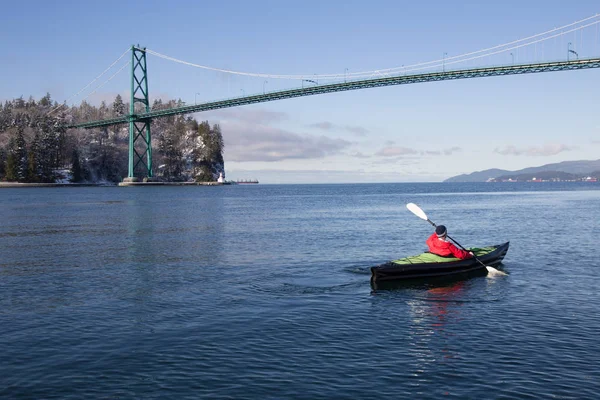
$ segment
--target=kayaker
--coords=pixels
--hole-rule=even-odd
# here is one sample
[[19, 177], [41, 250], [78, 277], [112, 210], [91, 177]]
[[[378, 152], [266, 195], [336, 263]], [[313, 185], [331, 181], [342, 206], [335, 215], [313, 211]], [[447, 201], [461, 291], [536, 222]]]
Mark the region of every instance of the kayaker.
[[447, 228], [443, 225], [438, 225], [434, 233], [427, 239], [426, 243], [429, 248], [429, 252], [444, 257], [448, 257], [452, 256], [461, 259], [465, 259], [473, 257], [474, 253], [460, 249], [448, 240], [447, 235]]

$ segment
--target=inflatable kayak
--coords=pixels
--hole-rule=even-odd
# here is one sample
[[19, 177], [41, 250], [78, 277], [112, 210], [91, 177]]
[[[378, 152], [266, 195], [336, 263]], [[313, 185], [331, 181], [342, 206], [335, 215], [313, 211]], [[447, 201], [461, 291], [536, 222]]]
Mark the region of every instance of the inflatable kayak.
[[443, 257], [427, 252], [422, 254], [388, 262], [377, 266], [371, 267], [371, 281], [383, 281], [424, 278], [444, 276], [471, 272], [479, 270], [485, 270], [485, 266], [481, 263], [491, 267], [495, 267], [500, 264], [507, 252], [509, 247], [509, 241], [503, 244], [480, 248], [473, 248], [467, 249], [476, 255], [477, 259], [473, 258], [463, 260], [452, 257]]

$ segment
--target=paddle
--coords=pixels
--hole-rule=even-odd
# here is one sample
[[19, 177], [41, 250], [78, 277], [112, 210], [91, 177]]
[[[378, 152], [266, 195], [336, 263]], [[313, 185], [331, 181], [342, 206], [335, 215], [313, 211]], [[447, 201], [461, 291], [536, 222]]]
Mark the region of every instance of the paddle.
[[[420, 218], [428, 222], [435, 227], [438, 227], [435, 223], [428, 219], [428, 218], [424, 211], [414, 203], [407, 203], [407, 209]], [[473, 256], [476, 261], [487, 269], [488, 273], [495, 275], [505, 275], [507, 274], [494, 268], [486, 265], [482, 262], [475, 256]], [[469, 251], [448, 235], [446, 236], [465, 251]]]

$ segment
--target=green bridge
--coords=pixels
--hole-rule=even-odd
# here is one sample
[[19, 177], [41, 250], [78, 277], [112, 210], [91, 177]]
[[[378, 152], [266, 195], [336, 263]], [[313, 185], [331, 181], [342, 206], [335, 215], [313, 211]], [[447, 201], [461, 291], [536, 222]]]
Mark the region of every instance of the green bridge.
[[[161, 110], [150, 110], [146, 63], [146, 49], [132, 46], [131, 101], [129, 114], [116, 118], [70, 124], [67, 128], [93, 128], [130, 123], [129, 154], [129, 171], [128, 180], [135, 181], [134, 172], [139, 164], [143, 164], [148, 177], [152, 177], [152, 155], [150, 125], [153, 118], [200, 112], [291, 98], [345, 91], [388, 86], [461, 79], [549, 72], [600, 68], [600, 58], [594, 58], [530, 64], [523, 64], [447, 71], [441, 72], [393, 76], [362, 80], [356, 80], [340, 83], [326, 84], [246, 96], [217, 101]], [[145, 107], [145, 112], [135, 114], [135, 103], [142, 103]]]

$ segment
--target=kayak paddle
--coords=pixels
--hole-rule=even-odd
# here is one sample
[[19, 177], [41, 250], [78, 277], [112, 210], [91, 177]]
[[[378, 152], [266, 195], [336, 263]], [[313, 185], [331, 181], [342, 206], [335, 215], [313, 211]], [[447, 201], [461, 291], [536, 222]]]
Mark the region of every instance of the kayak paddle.
[[[424, 211], [414, 203], [409, 203], [405, 206], [407, 206], [408, 210], [420, 218], [428, 222], [435, 227], [438, 227], [435, 223], [428, 219], [428, 218]], [[486, 265], [482, 262], [474, 255], [473, 258], [480, 264], [486, 268], [488, 272], [492, 275], [505, 275], [507, 274], [494, 268]], [[470, 251], [466, 249], [451, 237], [447, 235], [448, 238], [465, 251]]]

